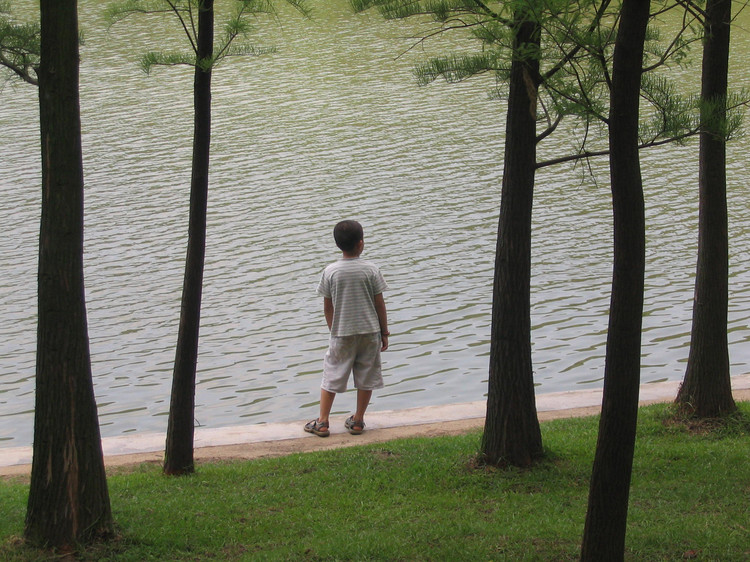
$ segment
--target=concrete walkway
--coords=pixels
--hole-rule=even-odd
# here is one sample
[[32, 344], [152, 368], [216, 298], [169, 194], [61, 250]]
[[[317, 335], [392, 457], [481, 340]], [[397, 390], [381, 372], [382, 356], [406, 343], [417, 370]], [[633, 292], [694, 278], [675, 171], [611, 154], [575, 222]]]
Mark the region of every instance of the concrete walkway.
[[[474, 402], [391, 411], [373, 411], [366, 414], [367, 430], [362, 436], [350, 436], [343, 427], [345, 416], [331, 416], [331, 436], [324, 439], [306, 433], [301, 429], [307, 419], [302, 421], [216, 428], [195, 428], [196, 460], [215, 460], [223, 458], [253, 458], [387, 441], [393, 438], [458, 433], [483, 426], [486, 400]], [[165, 440], [164, 433], [150, 433], [102, 438], [105, 463], [108, 467], [145, 462], [161, 462]], [[602, 399], [602, 390], [582, 390], [538, 395], [536, 401], [540, 421], [564, 417], [593, 415], [599, 412]], [[30, 473], [32, 447], [0, 448], [0, 475], [21, 475]], [[680, 382], [669, 381], [640, 385], [640, 400], [642, 405], [674, 400]], [[731, 378], [736, 400], [750, 400], [750, 374]]]

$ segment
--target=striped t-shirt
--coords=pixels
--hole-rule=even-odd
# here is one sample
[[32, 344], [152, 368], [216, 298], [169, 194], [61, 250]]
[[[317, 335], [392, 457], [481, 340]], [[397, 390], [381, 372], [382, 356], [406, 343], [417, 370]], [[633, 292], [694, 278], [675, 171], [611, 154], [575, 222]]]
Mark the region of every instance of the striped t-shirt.
[[334, 311], [330, 334], [337, 337], [380, 332], [380, 326], [374, 304], [374, 296], [387, 290], [388, 286], [378, 268], [373, 264], [359, 258], [342, 258], [326, 267], [323, 272], [317, 291], [319, 295], [332, 300]]

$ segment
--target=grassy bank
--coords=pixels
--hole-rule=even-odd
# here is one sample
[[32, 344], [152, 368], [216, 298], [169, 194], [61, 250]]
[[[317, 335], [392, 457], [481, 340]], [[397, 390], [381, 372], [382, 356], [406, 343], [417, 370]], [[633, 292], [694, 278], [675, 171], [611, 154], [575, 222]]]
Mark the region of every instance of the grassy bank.
[[[81, 552], [82, 560], [570, 560], [578, 557], [597, 430], [597, 417], [546, 422], [542, 427], [549, 458], [532, 471], [480, 469], [472, 462], [479, 443], [479, 433], [453, 437], [410, 439], [376, 445], [250, 461], [201, 465], [194, 477], [163, 478], [157, 466], [145, 465], [127, 473], [111, 474], [109, 481], [112, 506], [119, 533], [117, 541]], [[750, 433], [747, 422], [712, 431], [689, 432], [684, 426], [664, 423], [667, 407], [662, 405], [641, 409], [630, 506], [626, 557], [630, 560], [750, 560]], [[24, 483], [0, 482], [0, 560], [39, 560], [42, 553], [20, 544], [28, 487]], [[750, 417], [750, 403], [741, 403], [745, 421]]]

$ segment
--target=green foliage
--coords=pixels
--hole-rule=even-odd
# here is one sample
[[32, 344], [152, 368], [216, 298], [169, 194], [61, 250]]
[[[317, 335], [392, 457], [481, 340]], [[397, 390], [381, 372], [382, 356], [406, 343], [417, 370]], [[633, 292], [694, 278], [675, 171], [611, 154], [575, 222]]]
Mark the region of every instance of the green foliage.
[[653, 17], [652, 22], [647, 28], [644, 58], [644, 67], [650, 70], [669, 60], [671, 65], [684, 66], [690, 61], [693, 54], [692, 46], [702, 41], [704, 33], [700, 15], [673, 2], [663, 2], [660, 11]]
[[489, 20], [484, 22], [481, 26], [476, 26], [471, 28], [471, 32], [474, 37], [480, 41], [482, 45], [486, 47], [491, 46], [503, 46], [509, 49], [511, 48], [513, 38], [511, 30], [506, 23], [495, 20]]
[[679, 138], [686, 131], [693, 131], [698, 129], [697, 98], [693, 96], [685, 98], [676, 91], [674, 83], [661, 75], [645, 73], [642, 78], [641, 88], [643, 98], [647, 100], [652, 111], [648, 119], [644, 119], [639, 130], [640, 144], [648, 144], [656, 142], [660, 138], [666, 137]]
[[[429, 15], [437, 22], [446, 22], [462, 15], [483, 13], [489, 15], [493, 13], [488, 6], [498, 2], [482, 2], [474, 0], [350, 0], [350, 6], [356, 12], [361, 12], [375, 7], [385, 19], [402, 19], [417, 15]], [[512, 4], [506, 2], [502, 4]]]
[[744, 116], [744, 112], [750, 92], [744, 90], [730, 94], [727, 98], [716, 98], [699, 101], [702, 129], [711, 134], [726, 141], [735, 137], [740, 131]]
[[473, 76], [486, 72], [501, 72], [502, 61], [498, 59], [495, 53], [490, 52], [468, 55], [452, 55], [434, 58], [415, 67], [414, 73], [421, 85], [427, 84], [440, 77], [444, 78], [449, 83], [461, 81]]
[[725, 118], [725, 137], [727, 141], [739, 137], [742, 133], [742, 125], [744, 120], [745, 110], [750, 99], [750, 91], [743, 88], [742, 90], [730, 93], [727, 100], [727, 112]]
[[401, 19], [425, 13], [422, 8], [419, 2], [401, 2], [397, 0], [388, 1], [366, 0], [350, 0], [350, 5], [354, 12], [360, 12], [376, 6], [382, 16], [387, 19]]
[[[450, 53], [435, 57], [416, 65], [414, 73], [420, 86], [440, 78], [453, 83], [491, 72], [497, 78], [491, 98], [504, 98], [507, 94], [508, 70], [512, 60], [536, 59], [540, 62], [538, 120], [548, 128], [538, 136], [541, 140], [565, 119], [574, 119], [583, 130], [580, 156], [591, 152], [585, 146], [597, 139], [606, 147], [602, 135], [589, 136], [588, 131], [597, 122], [606, 126], [609, 117], [612, 59], [619, 16], [620, 3], [608, 1], [520, 0], [506, 2], [497, 0], [475, 1], [447, 0], [350, 0], [351, 7], [358, 12], [374, 8], [387, 19], [401, 19], [417, 16], [430, 19], [438, 26], [429, 29], [415, 41], [421, 43], [452, 32], [477, 40], [475, 51]], [[702, 39], [703, 29], [699, 10], [687, 10], [683, 4], [665, 1], [654, 3], [654, 23], [648, 29], [645, 47], [641, 136], [645, 145], [686, 138], [698, 131], [698, 106], [693, 96], [683, 97], [671, 81], [668, 71], [671, 66], [683, 66], [690, 60], [692, 44]], [[541, 34], [541, 52], [528, 45], [513, 46], [513, 35], [523, 21], [533, 21]], [[734, 126], [738, 121], [735, 113], [731, 122]]]
[[0, 7], [0, 66], [4, 67], [21, 79], [31, 84], [37, 85], [35, 70], [39, 63], [40, 49], [40, 26], [38, 22], [32, 23], [17, 23], [11, 18], [10, 2], [1, 2]]
[[[107, 22], [111, 26], [133, 16], [172, 15], [176, 24], [182, 29], [193, 50], [186, 52], [151, 51], [141, 57], [141, 67], [146, 73], [150, 73], [154, 66], [164, 66], [187, 65], [200, 68], [207, 71], [217, 67], [226, 57], [243, 56], [259, 56], [275, 52], [275, 48], [254, 45], [246, 42], [255, 29], [254, 22], [264, 15], [275, 19], [278, 14], [274, 0], [232, 0], [232, 12], [219, 25], [221, 29], [214, 47], [214, 56], [210, 59], [197, 60], [197, 17], [202, 4], [201, 0], [123, 0], [109, 5], [105, 14]], [[283, 0], [289, 5], [306, 17], [310, 15], [310, 11], [305, 0]]]
[[195, 63], [195, 57], [182, 53], [168, 53], [148, 52], [141, 57], [141, 66], [145, 73], [149, 74], [154, 66], [167, 66], [184, 65], [193, 66]]

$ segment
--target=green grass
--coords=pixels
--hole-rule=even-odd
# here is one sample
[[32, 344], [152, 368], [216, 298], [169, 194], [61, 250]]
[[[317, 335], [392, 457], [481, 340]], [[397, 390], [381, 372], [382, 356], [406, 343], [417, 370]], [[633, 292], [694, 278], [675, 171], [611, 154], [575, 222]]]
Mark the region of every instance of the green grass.
[[[202, 465], [194, 476], [174, 478], [163, 477], [158, 466], [144, 465], [132, 472], [110, 475], [109, 488], [119, 539], [80, 551], [79, 560], [574, 560], [578, 557], [587, 500], [588, 484], [597, 432], [597, 417], [546, 422], [542, 427], [548, 459], [532, 470], [478, 468], [473, 461], [481, 437], [476, 433], [454, 437], [409, 439], [374, 445], [271, 459]], [[750, 403], [741, 403], [742, 418], [728, 427], [696, 434], [679, 425], [665, 423], [669, 410], [665, 405], [642, 408], [630, 500], [626, 560], [750, 560], [750, 428]], [[9, 481], [0, 483], [0, 560], [40, 560], [53, 555], [24, 546], [18, 538], [22, 532], [28, 485]]]

